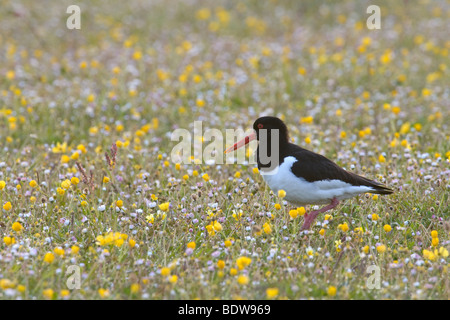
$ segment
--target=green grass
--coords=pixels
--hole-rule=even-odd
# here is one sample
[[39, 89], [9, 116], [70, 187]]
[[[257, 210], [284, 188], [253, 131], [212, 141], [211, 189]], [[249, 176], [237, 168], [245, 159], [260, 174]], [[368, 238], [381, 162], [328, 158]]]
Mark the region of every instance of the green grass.
[[[82, 11], [81, 30], [66, 29], [68, 0], [43, 6], [34, 1], [23, 1], [19, 7], [8, 0], [0, 14], [0, 180], [6, 183], [0, 194], [0, 205], [11, 204], [0, 212], [0, 298], [5, 299], [195, 299], [267, 299], [266, 288], [278, 288], [277, 299], [448, 299], [450, 290], [448, 277], [450, 232], [449, 206], [450, 118], [448, 95], [450, 44], [446, 27], [450, 12], [446, 1], [380, 2], [382, 30], [367, 30], [366, 25], [368, 1], [254, 1], [176, 1], [128, 2], [78, 1]], [[249, 129], [255, 119], [262, 114], [284, 118], [296, 143], [328, 157], [349, 170], [387, 184], [396, 191], [390, 196], [365, 195], [346, 201], [330, 213], [334, 218], [322, 226], [326, 218], [322, 214], [309, 234], [298, 232], [304, 218], [289, 219], [290, 206], [271, 192], [253, 166], [231, 165], [182, 164], [178, 169], [169, 157], [175, 144], [168, 134], [178, 127], [192, 130], [194, 120], [203, 120], [203, 129]], [[71, 265], [81, 266], [81, 289], [68, 290], [66, 270]], [[369, 290], [367, 267], [373, 265], [380, 267], [381, 289]], [[110, 231], [128, 235], [125, 240], [99, 246], [97, 236], [106, 236]], [[109, 167], [104, 155], [116, 141], [121, 141], [115, 165]], [[81, 182], [58, 194], [62, 181], [76, 176]], [[86, 183], [75, 162], [93, 174], [92, 184]], [[251, 258], [251, 263], [240, 271], [236, 261], [243, 256]], [[221, 226], [212, 236], [205, 227], [218, 220]], [[439, 244], [433, 248], [431, 230], [438, 232]], [[70, 158], [81, 144], [85, 149], [76, 160]], [[425, 257], [424, 250], [437, 251], [438, 256]], [[191, 254], [185, 254], [190, 242], [197, 244]], [[170, 276], [161, 275], [161, 268], [170, 267]], [[166, 213], [158, 207], [168, 202], [171, 206]], [[56, 257], [51, 261], [43, 258], [50, 251]], [[241, 210], [243, 215], [239, 221], [232, 216]], [[115, 209], [118, 199], [123, 200], [123, 208]], [[19, 222], [22, 229], [13, 230], [13, 223]], [[226, 262], [222, 271], [218, 266], [218, 260]], [[390, 225], [393, 231], [385, 233], [384, 225]], [[348, 224], [346, 233], [337, 226]], [[377, 222], [369, 217], [378, 213]], [[301, 120], [311, 115], [312, 122]], [[208, 173], [208, 183], [201, 177]]]

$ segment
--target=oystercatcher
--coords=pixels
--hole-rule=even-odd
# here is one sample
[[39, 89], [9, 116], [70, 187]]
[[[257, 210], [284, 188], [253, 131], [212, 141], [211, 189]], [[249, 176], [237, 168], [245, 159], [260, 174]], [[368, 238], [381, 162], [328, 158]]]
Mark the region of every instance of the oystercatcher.
[[289, 142], [288, 130], [283, 121], [275, 117], [261, 117], [256, 120], [253, 125], [254, 132], [227, 149], [225, 153], [233, 151], [256, 139], [259, 141], [257, 152], [257, 159], [258, 167], [264, 180], [275, 193], [283, 189], [286, 193], [285, 199], [294, 205], [321, 204], [329, 204], [322, 208], [305, 215], [304, 223], [301, 230], [310, 229], [314, 220], [318, 215], [334, 208], [338, 205], [340, 200], [351, 198], [362, 193], [391, 194], [392, 190], [377, 182], [344, 170], [332, 161], [323, 156], [300, 147]]

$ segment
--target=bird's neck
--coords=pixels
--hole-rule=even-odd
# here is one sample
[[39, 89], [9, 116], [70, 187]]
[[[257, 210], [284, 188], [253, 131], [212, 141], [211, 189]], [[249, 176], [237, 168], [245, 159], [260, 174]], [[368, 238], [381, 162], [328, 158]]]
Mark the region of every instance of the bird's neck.
[[257, 152], [257, 161], [259, 169], [265, 169], [270, 170], [280, 165], [285, 157], [285, 153], [288, 148], [289, 142], [285, 139], [279, 139], [275, 141], [269, 136], [266, 141], [260, 141], [258, 145]]

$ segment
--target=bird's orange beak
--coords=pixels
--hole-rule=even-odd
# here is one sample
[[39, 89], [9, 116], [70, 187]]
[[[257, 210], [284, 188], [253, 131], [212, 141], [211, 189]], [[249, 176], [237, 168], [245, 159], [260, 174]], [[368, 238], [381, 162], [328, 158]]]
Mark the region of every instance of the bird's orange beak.
[[225, 150], [225, 153], [230, 153], [228, 152], [234, 151], [247, 144], [251, 141], [255, 140], [257, 138], [256, 133], [257, 132], [254, 132], [252, 133], [241, 140], [239, 141], [231, 147]]

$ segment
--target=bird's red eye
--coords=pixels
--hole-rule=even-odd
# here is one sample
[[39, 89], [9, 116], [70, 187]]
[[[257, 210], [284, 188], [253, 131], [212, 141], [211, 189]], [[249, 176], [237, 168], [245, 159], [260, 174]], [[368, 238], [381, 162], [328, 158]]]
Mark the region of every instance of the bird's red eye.
[[263, 127], [263, 124], [259, 124], [256, 126], [260, 129], [264, 128]]

